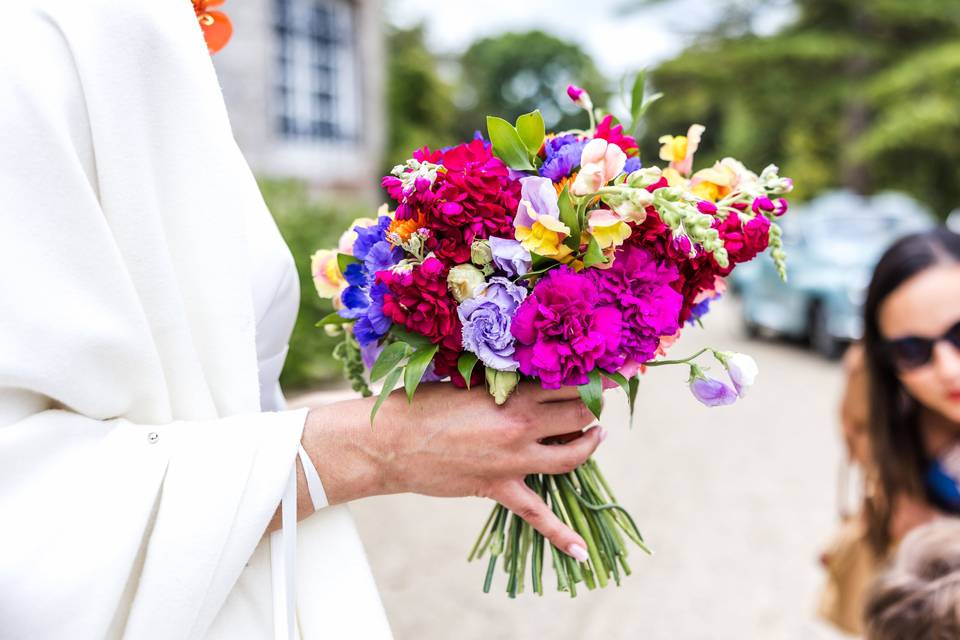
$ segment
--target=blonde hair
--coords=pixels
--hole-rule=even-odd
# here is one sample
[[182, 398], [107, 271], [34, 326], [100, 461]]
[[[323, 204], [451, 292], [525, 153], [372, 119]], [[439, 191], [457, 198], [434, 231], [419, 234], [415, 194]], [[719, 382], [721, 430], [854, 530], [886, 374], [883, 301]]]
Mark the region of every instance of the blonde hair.
[[866, 639], [871, 640], [954, 640], [960, 637], [960, 518], [943, 518], [913, 530], [903, 541], [890, 569], [877, 580], [869, 594], [865, 611]]

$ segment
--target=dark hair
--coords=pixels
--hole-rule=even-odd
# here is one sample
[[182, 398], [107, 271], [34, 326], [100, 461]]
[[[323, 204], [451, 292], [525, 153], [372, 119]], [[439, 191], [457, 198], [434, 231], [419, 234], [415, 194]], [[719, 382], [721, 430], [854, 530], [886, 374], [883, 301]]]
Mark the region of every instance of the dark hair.
[[937, 228], [903, 237], [886, 250], [875, 268], [867, 293], [864, 308], [864, 344], [869, 383], [869, 430], [875, 477], [875, 491], [865, 502], [868, 538], [877, 554], [885, 554], [891, 542], [889, 529], [894, 497], [900, 492], [916, 497], [924, 497], [923, 474], [928, 461], [922, 442], [918, 421], [921, 407], [904, 389], [884, 349], [884, 338], [879, 329], [879, 309], [888, 296], [908, 280], [931, 267], [946, 262], [960, 262], [960, 236], [944, 227]]

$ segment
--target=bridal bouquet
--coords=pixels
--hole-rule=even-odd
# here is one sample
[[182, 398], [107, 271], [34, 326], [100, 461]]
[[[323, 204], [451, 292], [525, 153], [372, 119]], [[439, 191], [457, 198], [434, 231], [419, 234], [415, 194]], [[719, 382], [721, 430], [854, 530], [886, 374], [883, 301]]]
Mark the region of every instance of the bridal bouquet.
[[[599, 418], [605, 386], [623, 387], [633, 413], [641, 373], [647, 368], [670, 363], [689, 366], [691, 392], [706, 405], [730, 404], [743, 395], [758, 371], [750, 356], [708, 349], [678, 361], [661, 358], [686, 324], [697, 323], [723, 289], [723, 277], [767, 248], [783, 276], [785, 263], [776, 218], [785, 213], [792, 183], [771, 164], [757, 176], [731, 157], [693, 173], [693, 158], [705, 128], [693, 124], [685, 136], [661, 136], [663, 167], [641, 164], [637, 143], [610, 114], [599, 120], [587, 93], [571, 85], [567, 95], [587, 112], [589, 129], [547, 133], [539, 111], [522, 115], [514, 123], [488, 116], [486, 136], [442, 150], [420, 149], [381, 182], [392, 201], [373, 218], [357, 220], [342, 236], [337, 250], [318, 250], [311, 261], [318, 294], [333, 299], [336, 311], [319, 323], [343, 338], [336, 351], [355, 390], [370, 395], [369, 383], [384, 381], [370, 419], [401, 380], [411, 401], [421, 380], [448, 380], [460, 387], [485, 384], [497, 403], [505, 403], [522, 378], [549, 388], [576, 386], [585, 404]], [[471, 552], [470, 559], [490, 553], [484, 588], [488, 592], [498, 558], [503, 555], [510, 597], [521, 591], [529, 558], [533, 591], [541, 595], [545, 546], [549, 546], [559, 589], [576, 596], [578, 582], [591, 589], [629, 573], [627, 539], [648, 551], [638, 530], [592, 459], [569, 474], [527, 476], [526, 483], [587, 542], [589, 559], [581, 563], [558, 551], [522, 519], [496, 504]], [[655, 96], [644, 98], [642, 76], [634, 86], [631, 114], [634, 127]], [[707, 375], [697, 360], [713, 356], [726, 370], [730, 383]]]

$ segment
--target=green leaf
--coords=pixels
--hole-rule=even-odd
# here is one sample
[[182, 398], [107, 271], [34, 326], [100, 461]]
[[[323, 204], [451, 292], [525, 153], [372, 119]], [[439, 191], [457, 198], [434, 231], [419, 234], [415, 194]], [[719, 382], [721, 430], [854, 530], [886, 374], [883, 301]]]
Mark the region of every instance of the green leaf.
[[488, 115], [487, 120], [488, 134], [493, 146], [494, 153], [510, 167], [516, 170], [535, 170], [530, 162], [527, 149], [516, 128], [504, 119]]
[[460, 374], [465, 380], [467, 389], [469, 390], [471, 385], [471, 380], [472, 374], [479, 360], [476, 354], [464, 351], [458, 359], [457, 367]]
[[645, 88], [646, 73], [640, 70], [635, 77], [631, 92], [631, 125], [633, 130], [637, 129], [643, 109], [643, 100]]
[[353, 320], [340, 316], [338, 312], [335, 311], [328, 314], [314, 325], [317, 327], [328, 325], [338, 325], [353, 322]]
[[439, 349], [439, 345], [432, 344], [428, 347], [422, 347], [413, 353], [408, 361], [404, 370], [404, 385], [408, 398], [408, 402], [412, 402], [414, 393], [421, 381], [426, 369]]
[[595, 417], [599, 419], [602, 409], [602, 385], [600, 373], [595, 370], [588, 373], [589, 379], [588, 383], [578, 386], [578, 390], [583, 401]]
[[583, 262], [585, 267], [589, 267], [598, 264], [604, 263], [606, 260], [595, 238], [591, 236], [587, 251], [583, 257]]
[[571, 233], [564, 241], [566, 245], [575, 251], [579, 250], [581, 229], [578, 214], [569, 193], [569, 185], [565, 185], [558, 197], [559, 211], [559, 218], [561, 222], [571, 229]]
[[641, 119], [652, 104], [653, 104], [663, 97], [664, 94], [661, 92], [657, 92], [647, 97], [642, 104], [639, 116]]
[[629, 389], [627, 394], [629, 407], [630, 419], [630, 427], [633, 428], [634, 420], [635, 405], [639, 386], [639, 377], [636, 375], [629, 379]]
[[387, 375], [381, 392], [371, 412], [370, 419], [371, 425], [373, 427], [374, 419], [382, 404], [394, 389], [403, 371], [403, 367], [394, 367]]
[[516, 123], [516, 129], [530, 156], [537, 156], [545, 138], [545, 124], [539, 109], [530, 113], [524, 114], [518, 117]]
[[628, 381], [626, 377], [619, 373], [609, 373], [604, 371], [600, 371], [602, 375], [618, 384], [624, 391], [629, 396], [629, 385]]
[[415, 349], [419, 349], [433, 343], [425, 336], [408, 331], [398, 326], [394, 325], [390, 330], [389, 334], [398, 341], [406, 343]]
[[411, 346], [404, 342], [394, 342], [386, 347], [381, 353], [371, 369], [370, 376], [370, 381], [374, 382], [382, 378], [392, 371], [410, 352]]
[[337, 261], [338, 267], [341, 273], [342, 274], [346, 272], [346, 268], [351, 264], [360, 262], [357, 258], [351, 255], [342, 253], [337, 253]]

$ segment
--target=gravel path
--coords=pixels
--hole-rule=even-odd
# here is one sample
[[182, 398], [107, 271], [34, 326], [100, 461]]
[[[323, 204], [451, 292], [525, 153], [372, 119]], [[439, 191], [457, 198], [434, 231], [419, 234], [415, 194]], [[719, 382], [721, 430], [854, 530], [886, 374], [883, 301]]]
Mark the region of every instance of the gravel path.
[[[498, 571], [491, 594], [481, 593], [485, 565], [464, 561], [491, 505], [478, 499], [437, 499], [406, 495], [366, 498], [351, 505], [389, 615], [397, 640], [599, 639], [692, 640], [808, 640], [841, 638], [813, 616], [822, 576], [815, 558], [835, 526], [835, 477], [841, 454], [835, 416], [841, 378], [839, 368], [797, 347], [771, 341], [747, 342], [741, 333], [735, 300], [718, 303], [704, 330], [691, 329], [670, 353], [679, 358], [707, 345], [748, 352], [758, 360], [761, 374], [749, 397], [739, 405], [711, 410], [697, 405], [685, 387], [686, 368], [653, 369], [641, 382], [637, 427], [628, 431], [626, 405], [621, 391], [609, 391], [603, 422], [612, 432], [596, 456], [622, 504], [630, 510], [656, 555], [647, 558], [635, 547], [630, 557], [633, 574], [620, 586], [589, 592], [582, 590], [576, 599], [550, 591], [542, 598], [526, 593], [511, 601], [505, 594], [505, 576]], [[551, 566], [543, 571], [547, 587], [555, 584]]]

